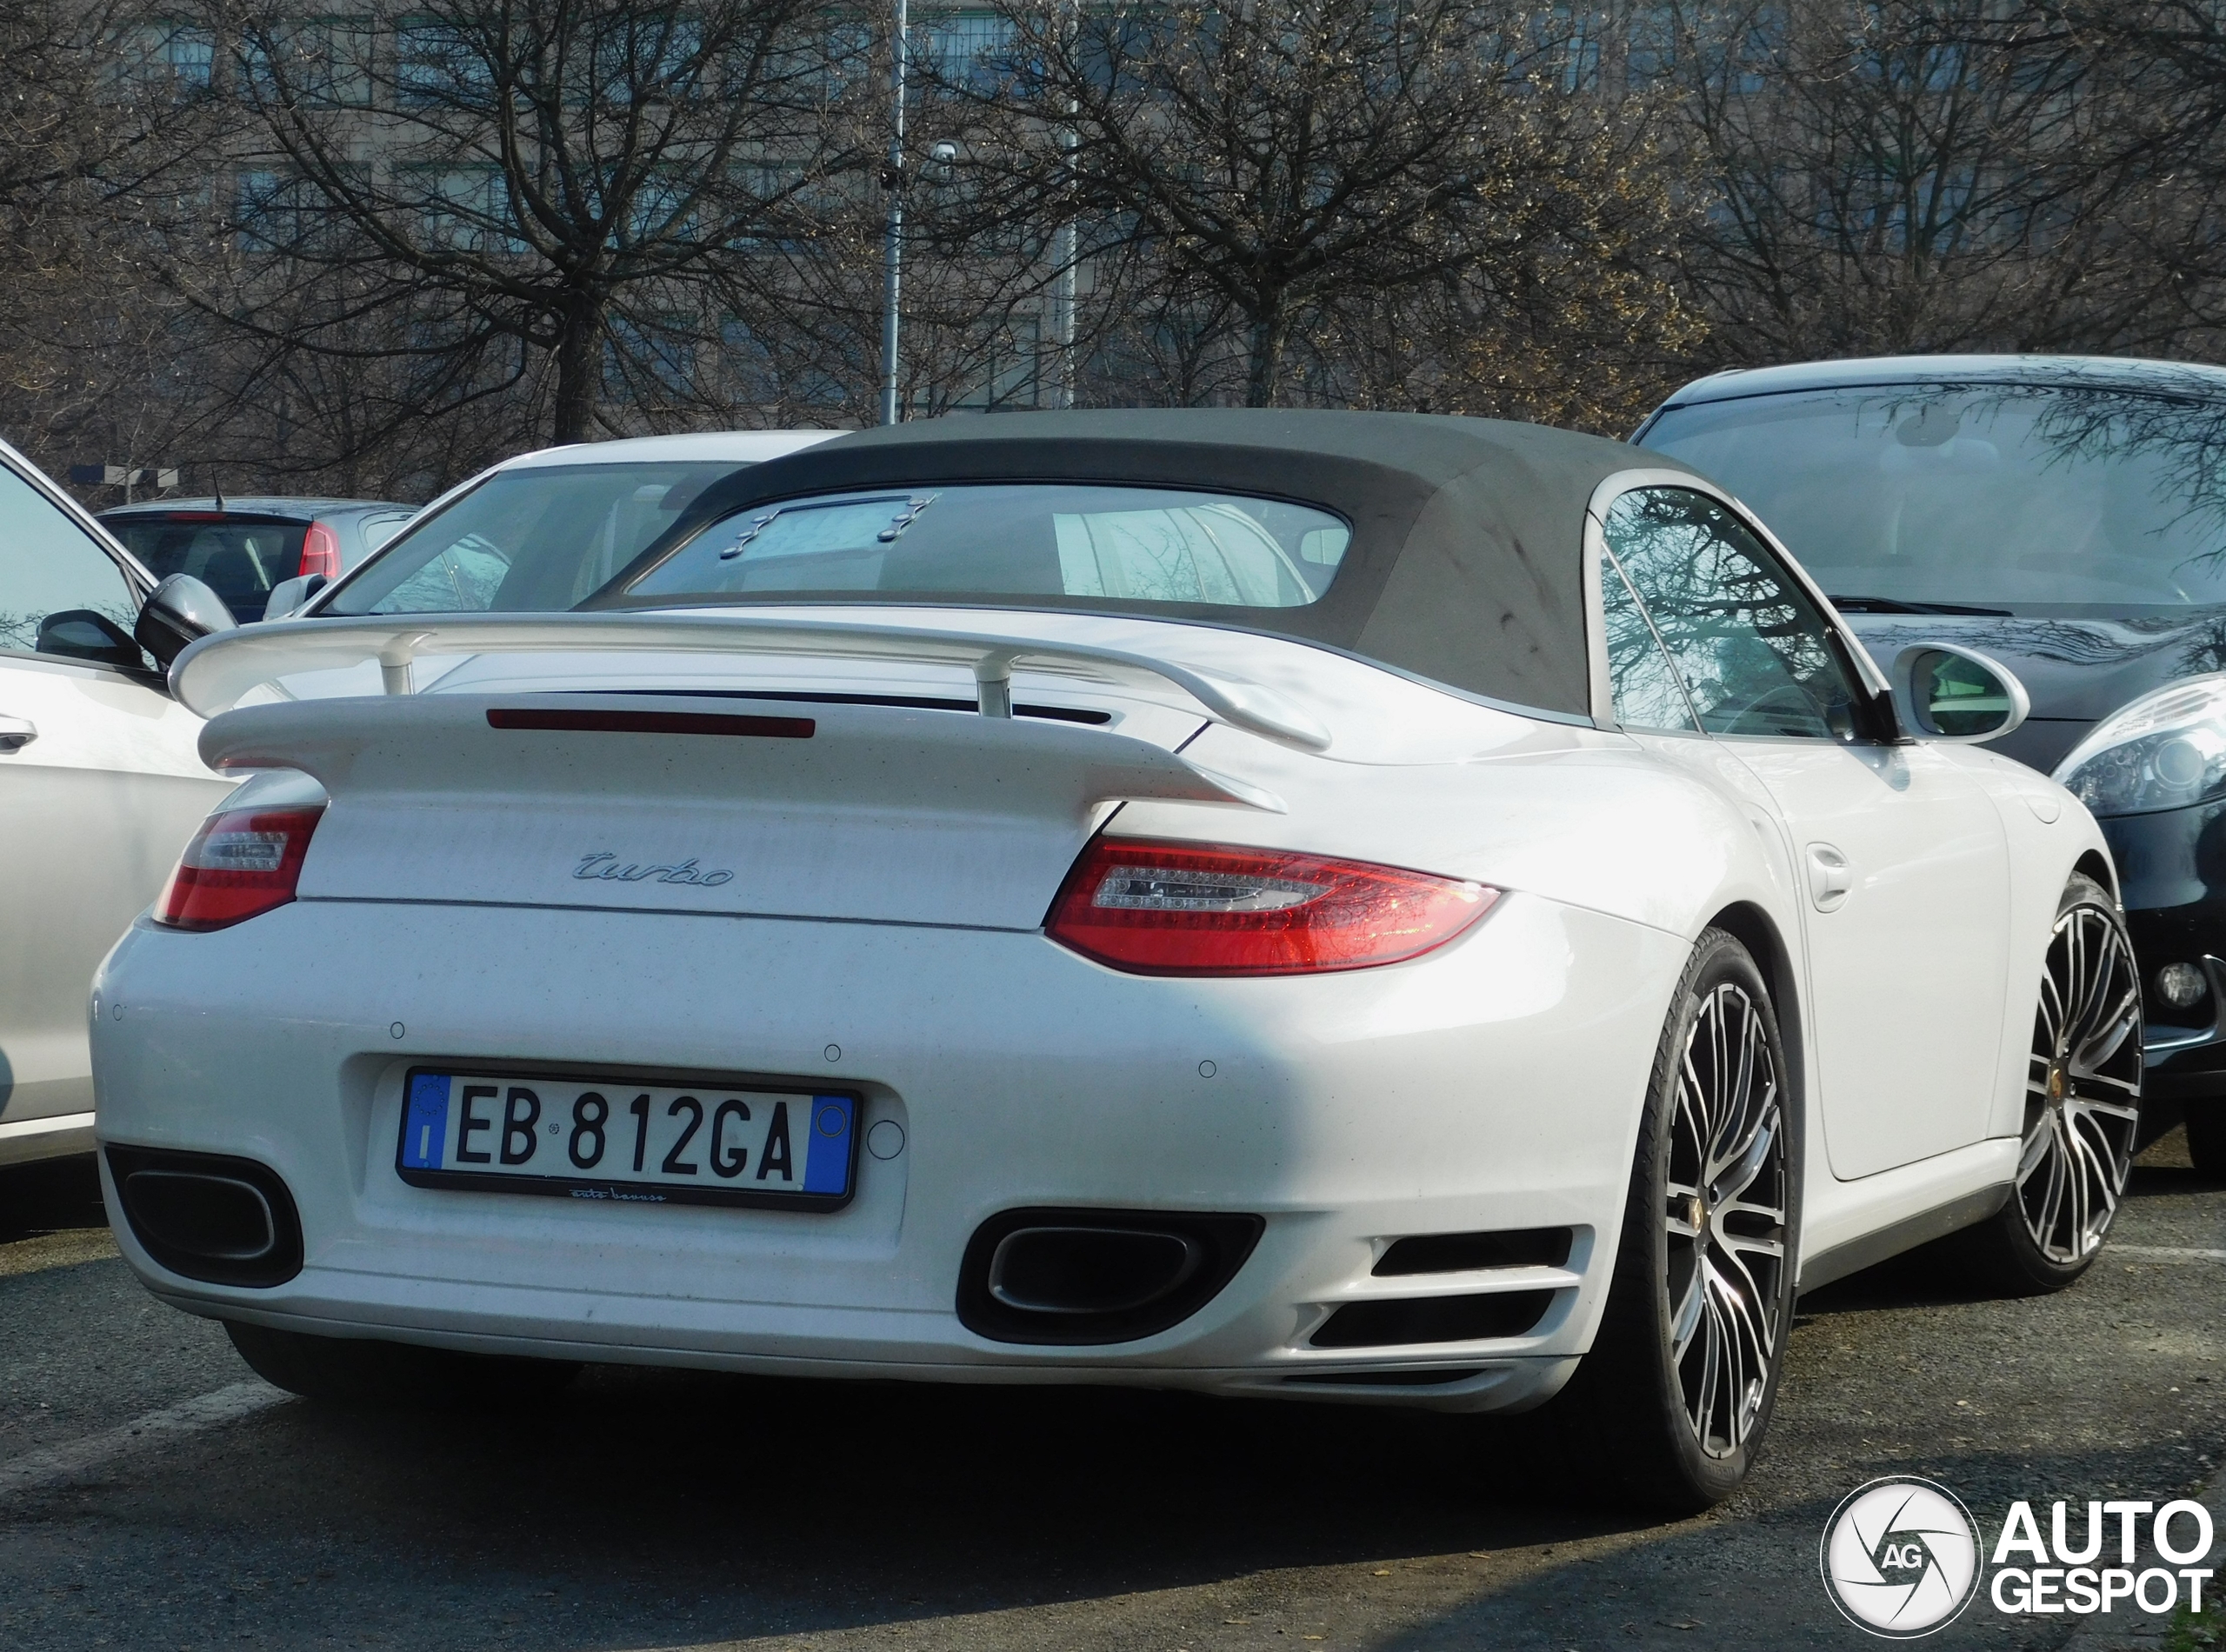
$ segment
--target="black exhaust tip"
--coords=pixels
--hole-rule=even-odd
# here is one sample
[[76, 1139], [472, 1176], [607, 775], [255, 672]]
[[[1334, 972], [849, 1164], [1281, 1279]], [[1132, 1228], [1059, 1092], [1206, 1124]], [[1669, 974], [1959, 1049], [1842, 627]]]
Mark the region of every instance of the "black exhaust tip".
[[208, 1282], [265, 1288], [283, 1283], [300, 1272], [303, 1248], [297, 1209], [283, 1181], [266, 1166], [246, 1159], [110, 1145], [106, 1150], [110, 1173], [132, 1235], [157, 1263], [183, 1276]]
[[1018, 1343], [1083, 1345], [1131, 1341], [1164, 1330], [1198, 1310], [1228, 1283], [1253, 1249], [1265, 1223], [1252, 1215], [1032, 1209], [1004, 1212], [983, 1223], [970, 1241], [962, 1265], [956, 1311], [963, 1326], [989, 1340]]
[[1009, 1232], [992, 1252], [988, 1276], [988, 1294], [1003, 1306], [1025, 1313], [1116, 1315], [1138, 1309], [1175, 1291], [1198, 1269], [1205, 1249], [1190, 1235], [1074, 1226], [1030, 1226]]

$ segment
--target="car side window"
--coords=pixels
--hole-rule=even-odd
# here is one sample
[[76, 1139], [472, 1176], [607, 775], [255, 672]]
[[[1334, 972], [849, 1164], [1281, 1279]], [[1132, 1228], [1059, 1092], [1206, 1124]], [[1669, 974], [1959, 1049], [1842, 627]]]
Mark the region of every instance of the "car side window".
[[144, 660], [129, 637], [138, 610], [135, 594], [117, 563], [53, 502], [13, 470], [0, 463], [0, 650], [43, 655], [119, 666], [143, 666]]
[[1657, 731], [1698, 732], [1689, 703], [1645, 615], [1614, 562], [1603, 559], [1600, 572], [1603, 632], [1615, 721], [1625, 728]]
[[1653, 623], [1705, 729], [1721, 735], [1824, 739], [1850, 738], [1858, 725], [1855, 689], [1847, 666], [1821, 613], [1756, 536], [1729, 511], [1705, 494], [1681, 488], [1648, 488], [1624, 493], [1605, 519], [1605, 542]]

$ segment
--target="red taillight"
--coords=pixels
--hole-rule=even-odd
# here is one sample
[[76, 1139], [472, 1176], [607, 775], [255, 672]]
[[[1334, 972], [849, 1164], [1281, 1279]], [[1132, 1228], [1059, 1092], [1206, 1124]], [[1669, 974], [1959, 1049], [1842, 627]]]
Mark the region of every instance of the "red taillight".
[[1370, 863], [1288, 852], [1101, 836], [1083, 852], [1054, 902], [1046, 929], [1052, 940], [1123, 972], [1156, 975], [1265, 976], [1355, 969], [1408, 960], [1450, 941], [1485, 914], [1500, 892], [1487, 886]]
[[323, 810], [319, 807], [223, 811], [207, 819], [187, 847], [157, 903], [154, 914], [158, 923], [190, 930], [211, 930], [227, 927], [294, 901], [306, 849]]
[[329, 580], [337, 579], [340, 572], [340, 550], [337, 536], [332, 527], [322, 522], [312, 522], [306, 532], [303, 545], [299, 570], [299, 576], [321, 575]]

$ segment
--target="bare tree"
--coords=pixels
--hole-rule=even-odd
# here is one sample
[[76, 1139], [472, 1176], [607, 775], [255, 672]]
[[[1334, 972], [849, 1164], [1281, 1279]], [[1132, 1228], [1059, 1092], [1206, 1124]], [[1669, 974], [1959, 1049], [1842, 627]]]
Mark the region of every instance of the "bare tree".
[[2169, 183], [2126, 138], [2145, 124], [2139, 63], [2097, 50], [2039, 6], [1989, 0], [1813, 0], [1798, 6], [1749, 1], [1674, 7], [1663, 47], [1687, 97], [1686, 140], [1709, 172], [1713, 209], [1686, 250], [1686, 272], [1716, 323], [1716, 350], [1733, 361], [1909, 350], [2159, 348], [2180, 335], [2185, 323], [2154, 233], [2174, 213]]
[[177, 388], [161, 383], [176, 356], [180, 316], [160, 281], [145, 228], [149, 213], [203, 161], [211, 136], [206, 41], [133, 0], [88, 6], [68, 0], [21, 0], [0, 10], [0, 252], [9, 276], [0, 285], [0, 416], [13, 436], [53, 466], [84, 457], [122, 457], [139, 442], [159, 443], [161, 432], [149, 430]]
[[239, 152], [238, 258], [230, 287], [203, 289], [201, 301], [283, 356], [310, 352], [405, 365], [400, 381], [422, 409], [517, 394], [547, 373], [545, 430], [556, 441], [579, 440], [598, 430], [606, 366], [633, 383], [692, 380], [704, 343], [716, 350], [736, 269], [779, 235], [841, 157], [829, 154], [830, 63], [805, 0], [710, 0], [685, 8], [645, 10], [623, 0], [411, 0], [371, 30], [256, 10], [224, 10], [215, 20], [235, 49], [237, 96], [254, 121]]
[[1195, 290], [1241, 330], [1243, 401], [1268, 406], [1291, 391], [1294, 342], [1343, 330], [1336, 317], [1356, 307], [1376, 311], [1405, 294], [1463, 287], [1474, 296], [1553, 282], [1570, 228], [1581, 225], [1588, 254], [1616, 256], [1660, 223], [1662, 196], [1630, 175], [1644, 125], [1633, 107], [1608, 111], [1596, 95], [1581, 31], [1533, 8], [1482, 0], [1256, 0], [1240, 7], [1190, 0], [1146, 7], [1046, 8], [1026, 0], [999, 0], [1008, 40], [993, 76], [976, 71], [943, 93], [971, 105], [970, 170], [981, 208], [1042, 232], [1063, 218], [1080, 225], [1076, 256], [1094, 264], [1102, 311], [1118, 319], [1134, 307], [1112, 274], [1149, 275], [1155, 287]]
[[2110, 203], [2113, 215], [2158, 274], [2143, 343], [2151, 348], [2197, 352], [2216, 358], [2226, 346], [2226, 13], [2203, 0], [2044, 0], [2036, 9], [2067, 49], [2090, 63], [2111, 65], [2118, 90], [2115, 117], [2102, 134], [2123, 198]]

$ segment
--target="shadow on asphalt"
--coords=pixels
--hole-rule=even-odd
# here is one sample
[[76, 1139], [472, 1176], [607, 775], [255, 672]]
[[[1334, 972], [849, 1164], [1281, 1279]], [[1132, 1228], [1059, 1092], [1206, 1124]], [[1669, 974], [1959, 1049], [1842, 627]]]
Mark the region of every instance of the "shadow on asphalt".
[[[1783, 1615], [1756, 1591], [1788, 1554], [1813, 1568], [1815, 1537], [1850, 1472], [1739, 1500], [1721, 1519], [1677, 1526], [1576, 1501], [1536, 1422], [1114, 1389], [1011, 1389], [769, 1379], [650, 1369], [592, 1368], [555, 1401], [489, 1412], [375, 1414], [293, 1405], [154, 1495], [184, 1507], [218, 1496], [259, 1531], [264, 1566], [294, 1546], [337, 1542], [359, 1558], [339, 1589], [378, 1616], [383, 1573], [411, 1555], [462, 1602], [474, 1577], [577, 1603], [580, 1618], [535, 1635], [547, 1647], [635, 1645], [643, 1635], [696, 1638], [809, 1633], [1202, 1586], [1270, 1594], [1293, 1586], [1254, 1575], [1434, 1555], [1499, 1555], [1603, 1537], [1647, 1557], [1619, 1581], [1549, 1557], [1450, 1601], [1427, 1622], [1373, 1637], [1383, 1649], [1540, 1643], [1557, 1631], [1659, 1644], [1656, 1631], [1713, 1628], [1716, 1644], [1791, 1644], [1839, 1629], [1803, 1589]], [[2056, 1449], [2013, 1455], [1977, 1443], [1926, 1453], [1926, 1466], [1978, 1501], [2134, 1477], [2123, 1447], [2066, 1442]], [[1976, 1301], [1930, 1247], [1816, 1293], [1801, 1318]], [[100, 1220], [90, 1162], [0, 1176], [0, 1235]], [[2129, 1195], [2136, 1200], [2204, 1190], [2172, 1136], [2145, 1156]]]
[[0, 1243], [63, 1229], [106, 1227], [107, 1222], [94, 1158], [89, 1154], [40, 1162], [0, 1168]]
[[1559, 1503], [1560, 1489], [1542, 1484], [1520, 1422], [1117, 1389], [1013, 1389], [768, 1379], [635, 1369], [590, 1369], [572, 1389], [537, 1411], [501, 1416], [350, 1415], [304, 1406], [295, 1426], [325, 1480], [337, 1468], [370, 1497], [350, 1506], [423, 1535], [430, 1508], [484, 1542], [504, 1530], [538, 1547], [578, 1536], [571, 1562], [593, 1569], [597, 1544], [616, 1529], [668, 1556], [753, 1555], [762, 1575], [836, 1568], [857, 1582], [944, 1595], [992, 1553], [1016, 1562], [1000, 1575], [1058, 1578], [1057, 1596], [1166, 1585], [1258, 1568], [1342, 1562], [1368, 1556], [1549, 1542], [1650, 1526], [1651, 1520]]
[[[1917, 1248], [1801, 1297], [1796, 1325], [1816, 1316], [1902, 1307], [1976, 1303], [1998, 1299], [1999, 1291], [1972, 1282], [1959, 1250], [1960, 1236]], [[2202, 1194], [2217, 1189], [2222, 1181], [2196, 1170], [2188, 1156], [2183, 1130], [2176, 1128], [2144, 1149], [2131, 1169], [2124, 1197], [2129, 1201]]]

